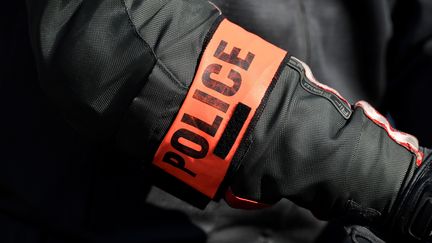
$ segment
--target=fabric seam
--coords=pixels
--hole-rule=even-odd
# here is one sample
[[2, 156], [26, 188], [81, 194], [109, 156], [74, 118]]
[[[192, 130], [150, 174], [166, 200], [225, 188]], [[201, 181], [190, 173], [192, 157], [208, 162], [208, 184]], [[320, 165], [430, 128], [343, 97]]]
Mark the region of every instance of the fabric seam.
[[[150, 52], [155, 60], [156, 62], [152, 69], [153, 72], [154, 66], [158, 65], [164, 73], [168, 75], [171, 79], [172, 80], [183, 89], [187, 89], [187, 86], [182, 83], [166, 66], [162, 60], [158, 57], [153, 48], [151, 48], [151, 47], [138, 30], [132, 19], [130, 12], [126, 4], [125, 0], [121, 0], [121, 2], [128, 17], [128, 21], [136, 34], [143, 43], [149, 48]], [[149, 77], [151, 73], [152, 72], [150, 72]]]

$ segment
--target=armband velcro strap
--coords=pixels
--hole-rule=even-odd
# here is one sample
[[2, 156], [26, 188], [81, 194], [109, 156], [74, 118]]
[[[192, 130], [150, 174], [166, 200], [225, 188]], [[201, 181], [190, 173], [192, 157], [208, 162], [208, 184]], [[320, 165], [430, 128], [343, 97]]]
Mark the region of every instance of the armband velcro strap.
[[186, 97], [175, 119], [161, 143], [154, 157], [153, 164], [209, 198], [213, 199], [229, 168], [234, 155], [240, 144], [250, 123], [262, 101], [273, 79], [286, 55], [285, 51], [269, 43], [257, 36], [224, 19], [219, 25], [204, 51], [194, 78]]

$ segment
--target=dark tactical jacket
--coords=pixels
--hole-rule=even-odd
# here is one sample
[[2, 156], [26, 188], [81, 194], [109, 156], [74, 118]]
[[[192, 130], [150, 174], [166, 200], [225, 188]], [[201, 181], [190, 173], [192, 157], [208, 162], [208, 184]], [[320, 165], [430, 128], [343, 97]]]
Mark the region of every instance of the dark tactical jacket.
[[[158, 141], [168, 127], [192, 80], [208, 33], [219, 16], [219, 11], [205, 1], [46, 1], [11, 2], [2, 18], [2, 68], [0, 88], [1, 109], [0, 218], [0, 242], [196, 242], [208, 240], [253, 242], [268, 238], [285, 242], [312, 242], [323, 224], [286, 201], [267, 211], [241, 213], [227, 208], [223, 203], [213, 203], [204, 211], [198, 211], [156, 189], [148, 196], [153, 183], [151, 172], [142, 168], [143, 164], [150, 163]], [[357, 3], [346, 1], [289, 1], [274, 0], [270, 1], [213, 1], [228, 18], [308, 63], [320, 81], [336, 89], [352, 103], [360, 99], [366, 100], [394, 118], [396, 126], [417, 136], [423, 144], [431, 145], [431, 128], [422, 116], [430, 85], [431, 43], [432, 22], [430, 15], [432, 4], [427, 1], [364, 1]], [[159, 97], [172, 97], [172, 106], [163, 114], [159, 113], [166, 105], [157, 101]], [[149, 133], [156, 119], [161, 133]], [[162, 89], [171, 82], [179, 82], [171, 89]], [[306, 228], [308, 233], [299, 233], [298, 228]]]

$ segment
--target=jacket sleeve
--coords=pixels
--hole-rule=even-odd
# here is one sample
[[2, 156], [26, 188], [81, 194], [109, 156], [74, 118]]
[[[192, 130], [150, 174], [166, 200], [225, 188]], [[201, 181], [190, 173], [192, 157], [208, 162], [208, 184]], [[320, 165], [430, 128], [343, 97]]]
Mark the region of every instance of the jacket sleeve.
[[[76, 128], [80, 133], [94, 141], [113, 141], [133, 155], [142, 158], [148, 157], [148, 144], [159, 138], [177, 110], [192, 80], [198, 60], [208, 32], [221, 13], [209, 3], [196, 0], [158, 0], [136, 1], [129, 0], [109, 1], [71, 1], [43, 0], [41, 1], [27, 1], [32, 43], [37, 62], [41, 85], [46, 93], [72, 126]], [[169, 98], [159, 99], [163, 96]]]

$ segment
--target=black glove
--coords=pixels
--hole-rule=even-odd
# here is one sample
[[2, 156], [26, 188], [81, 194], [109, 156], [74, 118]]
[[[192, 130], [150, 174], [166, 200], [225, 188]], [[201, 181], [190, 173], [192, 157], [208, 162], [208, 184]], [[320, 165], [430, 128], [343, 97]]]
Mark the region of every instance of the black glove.
[[[432, 186], [431, 182], [432, 178], [431, 169], [431, 163], [432, 159], [430, 150], [424, 150], [426, 157], [420, 167], [416, 170], [414, 174], [407, 182], [405, 186], [401, 188], [400, 192], [392, 208], [386, 218], [385, 224], [384, 226], [389, 236], [392, 236], [392, 232], [401, 232], [402, 236], [407, 236], [407, 239], [420, 241], [421, 242], [432, 242]], [[400, 234], [396, 234], [396, 236], [400, 236]]]

